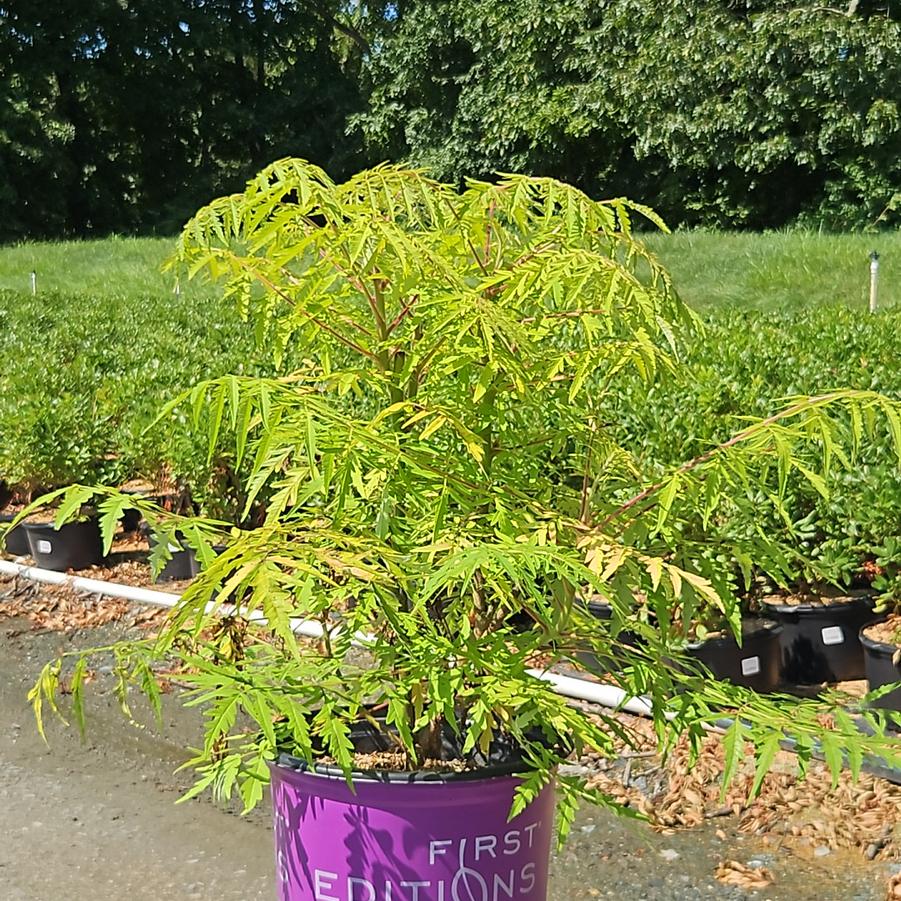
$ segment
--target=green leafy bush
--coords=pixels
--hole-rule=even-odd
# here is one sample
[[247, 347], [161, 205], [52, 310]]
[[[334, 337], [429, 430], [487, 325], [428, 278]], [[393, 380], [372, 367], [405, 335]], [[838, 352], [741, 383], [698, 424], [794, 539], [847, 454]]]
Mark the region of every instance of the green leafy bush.
[[[767, 313], [722, 309], [706, 317], [704, 338], [689, 346], [680, 377], [646, 391], [636, 380], [625, 386], [608, 407], [607, 416], [621, 440], [652, 470], [704, 452], [727, 438], [745, 415], [767, 416], [777, 409], [785, 396], [825, 394], [840, 385], [901, 398], [901, 377], [896, 362], [901, 351], [901, 313], [889, 311], [875, 315], [832, 305], [803, 311]], [[854, 467], [848, 469], [838, 458], [827, 484], [815, 485], [802, 477], [789, 477], [779, 508], [767, 503], [764, 494], [753, 484], [744, 495], [733, 495], [733, 510], [718, 526], [739, 545], [741, 536], [764, 532], [776, 542], [770, 555], [759, 555], [752, 562], [783, 581], [829, 579], [849, 584], [860, 575], [862, 565], [879, 557], [887, 565], [886, 542], [901, 539], [901, 486], [897, 474], [897, 455], [889, 428], [883, 424], [859, 447]], [[730, 573], [735, 583], [741, 580], [736, 560], [723, 561], [721, 547], [712, 556], [708, 570]]]
[[[222, 198], [196, 214], [177, 245], [176, 264], [217, 277], [279, 361], [289, 347], [305, 364], [283, 378], [232, 376], [203, 381], [172, 404], [188, 406], [211, 446], [231, 433], [237, 465], [248, 464], [247, 501], [268, 490], [265, 520], [256, 529], [231, 533], [228, 548], [212, 560], [209, 546], [220, 523], [169, 517], [210, 564], [183, 596], [158, 642], [117, 646], [121, 673], [146, 685], [152, 659], [174, 653], [190, 664], [196, 702], [208, 712], [196, 791], [240, 792], [248, 808], [260, 799], [268, 761], [284, 750], [313, 763], [326, 753], [350, 776], [355, 764], [349, 730], [362, 718], [387, 731], [411, 769], [441, 753], [443, 733], [456, 736], [463, 765], [474, 765], [501, 735], [519, 749], [525, 777], [514, 806], [521, 810], [574, 750], [613, 753], [620, 727], [615, 716], [564, 705], [531, 668], [575, 659], [586, 646], [602, 660], [623, 653], [622, 686], [628, 694], [648, 695], [663, 744], [686, 732], [696, 741], [720, 714], [731, 713], [729, 781], [747, 740], [756, 747], [762, 773], [787, 734], [797, 739], [802, 764], [820, 740], [832, 766], [840, 766], [844, 747], [855, 770], [866, 752], [901, 761], [896, 740], [885, 735], [883, 712], [863, 712], [874, 733], [862, 735], [842, 711], [825, 730], [817, 703], [772, 701], [671, 667], [670, 632], [690, 628], [699, 610], [713, 607], [738, 628], [736, 598], [671, 556], [677, 534], [683, 555], [718, 542], [712, 524], [754, 485], [778, 508], [792, 476], [819, 484], [842, 449], [849, 469], [857, 448], [887, 420], [901, 448], [899, 405], [872, 391], [842, 391], [796, 401], [699, 456], [650, 477], [610, 427], [605, 414], [625, 384], [633, 400], [679, 371], [676, 333], [691, 338], [695, 318], [674, 294], [667, 275], [631, 231], [633, 216], [659, 222], [650, 210], [622, 199], [601, 203], [554, 179], [509, 176], [459, 191], [409, 170], [382, 167], [336, 185], [321, 169], [298, 160], [281, 160], [262, 172], [242, 194]], [[64, 492], [57, 522], [99, 495], [107, 530], [128, 500], [112, 490], [77, 487]], [[31, 696], [37, 710], [55, 697], [62, 663], [48, 663]], [[580, 795], [608, 803], [570, 777], [560, 776], [564, 828]], [[585, 593], [600, 594], [614, 607], [612, 626], [592, 619], [578, 601]], [[320, 624], [321, 640], [311, 647], [292, 632], [292, 618]], [[627, 624], [646, 639], [642, 649], [618, 647], [618, 632]], [[223, 620], [207, 610], [210, 600], [235, 603]], [[744, 553], [769, 548], [766, 536], [750, 535]], [[73, 697], [86, 664], [82, 653], [73, 675]], [[647, 606], [656, 613], [657, 628], [638, 615]]]
[[142, 298], [131, 294], [76, 294], [47, 292], [35, 296], [0, 291], [0, 424], [0, 476], [25, 494], [38, 487], [49, 488], [81, 481], [115, 483], [139, 477], [155, 480], [164, 472], [183, 483], [202, 506], [219, 515], [230, 513], [228, 452], [210, 454], [206, 443], [189, 434], [182, 416], [153, 425], [165, 401], [207, 375], [228, 372], [272, 372], [272, 365], [263, 361], [232, 309], [209, 297]]

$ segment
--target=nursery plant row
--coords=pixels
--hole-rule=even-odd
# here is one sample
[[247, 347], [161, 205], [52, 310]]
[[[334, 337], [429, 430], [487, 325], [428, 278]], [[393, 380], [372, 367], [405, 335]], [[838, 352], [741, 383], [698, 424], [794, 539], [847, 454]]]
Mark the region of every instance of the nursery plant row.
[[[788, 688], [867, 679], [872, 692], [901, 680], [901, 673], [890, 637], [877, 610], [877, 596], [872, 589], [851, 589], [844, 592], [821, 588], [818, 596], [774, 595], [759, 603], [760, 614], [743, 620], [741, 645], [730, 633], [712, 633], [688, 643], [683, 651], [709, 669], [714, 676], [762, 692], [774, 692]], [[4, 550], [15, 558], [31, 557], [37, 567], [54, 571], [74, 571], [103, 565], [107, 559], [99, 515], [57, 526], [46, 518], [26, 519], [5, 533]], [[199, 538], [178, 532], [155, 535], [134, 509], [126, 509], [119, 520], [124, 535], [142, 535], [148, 549], [147, 560], [155, 583], [179, 582], [196, 577], [204, 568], [194, 544]], [[590, 672], [597, 674], [616, 668], [620, 660], [603, 660], [588, 652], [580, 656]], [[611, 605], [586, 599], [585, 606], [594, 619], [609, 623], [614, 615]], [[874, 700], [877, 706], [901, 712], [901, 686]], [[641, 647], [642, 639], [636, 632], [623, 631], [619, 639], [632, 647]], [[211, 553], [222, 553], [227, 545], [210, 540]], [[0, 523], [13, 521], [13, 515], [0, 513]]]
[[[238, 515], [237, 483], [228, 441], [210, 451], [207, 438], [188, 426], [189, 405], [157, 420], [158, 409], [197, 381], [230, 373], [266, 375], [276, 371], [267, 352], [259, 350], [230, 303], [207, 292], [168, 298], [150, 292], [146, 297], [45, 294], [36, 296], [0, 290], [0, 485], [0, 504], [26, 500], [36, 492], [67, 484], [124, 483], [137, 478], [165, 488], [180, 487], [205, 514], [227, 519]], [[764, 312], [727, 308], [705, 315], [703, 335], [688, 344], [686, 373], [675, 379], [662, 378], [649, 391], [637, 378], [604, 402], [605, 425], [617, 439], [626, 441], [649, 473], [702, 452], [730, 435], [746, 415], [768, 416], [787, 396], [819, 394], [841, 386], [901, 395], [901, 373], [896, 364], [901, 347], [901, 313], [889, 311], [870, 317], [837, 305], [808, 311]], [[766, 527], [793, 531], [806, 555], [792, 564], [813, 581], [825, 574], [848, 585], [862, 576], [890, 579], [901, 556], [901, 481], [887, 431], [883, 442], [861, 448], [854, 466], [830, 479], [827, 493], [805, 483], [791, 486], [784, 515], [778, 513]], [[288, 348], [280, 369], [287, 373], [300, 363]]]
[[[213, 445], [189, 423], [188, 403], [159, 419], [159, 408], [196, 381], [225, 373], [270, 374], [277, 371], [227, 303], [206, 292], [166, 299], [150, 293], [143, 304], [130, 297], [52, 294], [38, 297], [3, 291], [0, 295], [0, 348], [7, 363], [0, 374], [0, 463], [2, 518], [9, 521], [20, 505], [41, 492], [72, 483], [141, 483], [150, 494], [165, 493], [168, 509], [191, 510], [233, 524], [249, 525], [230, 440]], [[774, 509], [754, 499], [714, 525], [723, 533], [737, 536], [734, 556], [718, 547], [709, 560], [682, 560], [745, 595], [745, 649], [740, 652], [731, 639], [706, 635], [715, 626], [699, 611], [692, 635], [696, 655], [722, 677], [766, 691], [784, 682], [811, 683], [864, 678], [864, 650], [857, 633], [875, 617], [872, 598], [897, 594], [901, 555], [901, 483], [888, 433], [860, 449], [853, 466], [839, 468], [825, 486], [795, 477], [786, 488], [784, 509]], [[870, 317], [837, 305], [808, 311], [769, 312], [722, 309], [705, 316], [702, 336], [688, 345], [685, 372], [648, 390], [639, 379], [627, 381], [603, 411], [609, 430], [633, 452], [648, 478], [725, 440], [748, 414], [765, 416], [786, 397], [824, 393], [839, 385], [901, 396], [899, 314], [889, 311]], [[765, 530], [801, 552], [766, 561], [741, 560], [739, 536], [749, 529]], [[901, 677], [892, 648], [897, 637], [883, 626], [879, 642], [865, 637], [875, 687]], [[96, 564], [101, 545], [95, 523], [67, 527], [89, 533], [86, 558], [42, 554], [44, 566], [60, 568]], [[174, 545], [154, 555], [163, 575], [194, 575], [194, 553]], [[34, 541], [49, 547], [46, 524], [33, 525]], [[822, 603], [823, 596], [843, 597], [865, 594], [848, 604]], [[32, 553], [23, 529], [11, 551]], [[302, 363], [287, 352], [281, 368], [286, 373]], [[896, 691], [882, 703], [897, 708], [901, 697]], [[788, 595], [790, 604], [774, 603]]]

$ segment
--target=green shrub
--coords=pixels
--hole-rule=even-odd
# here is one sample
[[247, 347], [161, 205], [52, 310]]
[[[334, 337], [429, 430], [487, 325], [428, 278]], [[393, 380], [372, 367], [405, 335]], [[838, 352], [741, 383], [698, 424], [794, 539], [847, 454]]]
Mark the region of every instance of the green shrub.
[[219, 514], [233, 510], [222, 478], [227, 469], [227, 453], [209, 455], [207, 444], [188, 433], [178, 416], [153, 425], [163, 402], [202, 378], [226, 372], [272, 372], [272, 365], [263, 361], [233, 310], [219, 300], [199, 295], [190, 296], [42, 293], [36, 296], [7, 291], [0, 294], [0, 424], [0, 473], [7, 482], [27, 492], [37, 487], [49, 488], [78, 481], [115, 483], [138, 477], [155, 480], [163, 471], [182, 482], [201, 505]]
[[[573, 750], [613, 754], [622, 727], [612, 714], [564, 705], [530, 667], [570, 661], [586, 647], [603, 660], [624, 653], [620, 683], [628, 695], [649, 694], [657, 732], [667, 746], [681, 733], [697, 740], [721, 713], [736, 717], [726, 737], [729, 783], [748, 739], [758, 750], [758, 785], [787, 734], [796, 738], [802, 762], [818, 740], [836, 774], [846, 751], [856, 770], [865, 752], [900, 760], [880, 713], [863, 712], [874, 733], [863, 735], [841, 710], [832, 730], [822, 727], [822, 706], [793, 699], [787, 706], [670, 666], [672, 630], [683, 634], [712, 609], [739, 628], [734, 596], [672, 558], [674, 546], [689, 561], [722, 543], [711, 523], [745, 508], [752, 484], [778, 509], [793, 475], [816, 485], [843, 459], [850, 470], [857, 447], [887, 420], [901, 450], [901, 406], [872, 391], [841, 391], [795, 401], [699, 456], [649, 478], [603, 415], [626, 387], [631, 403], [682, 370], [673, 333], [692, 338], [693, 316], [672, 291], [671, 282], [630, 229], [633, 215], [658, 221], [650, 210], [623, 200], [600, 203], [555, 180], [512, 175], [460, 191], [408, 170], [380, 167], [338, 185], [316, 166], [282, 159], [251, 181], [243, 194], [218, 199], [189, 222], [177, 247], [177, 264], [217, 277], [279, 361], [290, 346], [306, 364], [286, 378], [232, 376], [203, 381], [173, 403], [188, 405], [213, 448], [223, 433], [233, 435], [236, 460], [248, 460], [247, 499], [268, 488], [266, 516], [259, 528], [233, 532], [228, 548], [212, 561], [209, 543], [218, 523], [171, 517], [209, 565], [181, 598], [159, 640], [117, 646], [120, 672], [154, 694], [151, 660], [174, 652], [190, 664], [196, 702], [208, 711], [197, 786], [226, 796], [238, 790], [248, 808], [260, 800], [268, 762], [285, 750], [313, 764], [324, 752], [352, 776], [351, 729], [361, 718], [389, 731], [409, 770], [441, 754], [443, 734], [456, 735], [460, 759], [475, 765], [500, 735], [518, 747], [526, 774], [513, 812], [532, 800]], [[63, 493], [58, 523], [98, 496], [108, 528], [128, 500], [110, 489], [78, 486]], [[559, 776], [564, 829], [580, 796], [610, 803], [569, 776]], [[37, 711], [56, 694], [62, 662], [48, 663], [31, 695]], [[587, 591], [608, 598], [614, 610], [611, 625], [593, 620], [578, 601]], [[291, 618], [319, 623], [323, 637], [314, 647], [297, 640]], [[741, 550], [752, 559], [772, 548], [767, 535], [750, 534]], [[618, 632], [628, 624], [648, 641], [641, 649], [618, 647]], [[78, 700], [88, 652], [79, 652], [71, 690]], [[208, 611], [210, 599], [237, 605], [223, 620]], [[655, 612], [659, 629], [642, 620], [647, 607]], [[384, 725], [371, 712], [372, 704], [385, 711]]]

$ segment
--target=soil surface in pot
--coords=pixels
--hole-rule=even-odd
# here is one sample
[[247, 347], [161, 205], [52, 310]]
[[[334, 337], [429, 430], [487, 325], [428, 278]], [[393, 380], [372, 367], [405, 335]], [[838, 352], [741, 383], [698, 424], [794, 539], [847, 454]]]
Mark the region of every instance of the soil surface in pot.
[[829, 587], [813, 592], [796, 592], [768, 595], [760, 600], [765, 610], [767, 605], [796, 607], [800, 606], [825, 607], [840, 606], [858, 601], [863, 598], [868, 598], [874, 596], [872, 590], [864, 589], [844, 590]]
[[[420, 777], [427, 773], [430, 779], [442, 774], [450, 781], [475, 777], [484, 778], [495, 775], [516, 773], [522, 764], [521, 750], [514, 741], [502, 733], [495, 733], [486, 755], [476, 748], [467, 754], [463, 754], [461, 740], [446, 723], [443, 728], [436, 756], [419, 760], [412, 770], [409, 761], [392, 736], [393, 729], [385, 724], [383, 714], [376, 708], [371, 711], [373, 718], [381, 724], [378, 728], [368, 720], [362, 720], [351, 727], [350, 739], [355, 749], [354, 768], [361, 778], [373, 777], [380, 781], [420, 781]], [[316, 760], [316, 770], [341, 775], [334, 758], [323, 753]], [[290, 769], [308, 770], [306, 762], [288, 753], [280, 755], [279, 764]], [[541, 733], [536, 733], [533, 737], [544, 744]]]
[[901, 614], [893, 614], [886, 619], [880, 622], [874, 623], [864, 628], [862, 634], [871, 640], [889, 645], [896, 645], [901, 647]]
[[[26, 522], [33, 524], [50, 524], [54, 523], [58, 512], [56, 508], [46, 508], [35, 511], [27, 516]], [[94, 510], [86, 508], [81, 511], [79, 518], [67, 520], [70, 522], [81, 522], [89, 519], [97, 513]]]
[[160, 490], [152, 482], [141, 479], [133, 479], [120, 485], [118, 490], [124, 493], [143, 495], [148, 495], [159, 494]]

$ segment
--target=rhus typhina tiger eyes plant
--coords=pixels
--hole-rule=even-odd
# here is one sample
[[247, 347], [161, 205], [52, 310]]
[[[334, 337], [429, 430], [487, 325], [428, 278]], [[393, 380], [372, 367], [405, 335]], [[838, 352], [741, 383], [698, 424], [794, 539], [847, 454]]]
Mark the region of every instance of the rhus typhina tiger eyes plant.
[[[248, 807], [260, 800], [269, 761], [284, 750], [311, 763], [326, 756], [350, 777], [356, 764], [350, 730], [361, 719], [388, 733], [409, 770], [445, 754], [449, 735], [463, 767], [484, 761], [502, 740], [517, 751], [524, 776], [514, 808], [522, 810], [570, 754], [587, 748], [609, 754], [626, 735], [615, 715], [566, 705], [535, 672], [590, 648], [597, 658], [623, 660], [617, 679], [626, 693], [648, 696], [663, 747], [685, 732], [697, 740], [711, 721], [731, 712], [727, 778], [734, 774], [747, 741], [755, 746], [762, 775], [786, 735], [795, 739], [803, 763], [818, 741], [832, 765], [840, 768], [843, 750], [856, 768], [866, 753], [901, 763], [897, 744], [885, 737], [881, 714], [866, 713], [874, 734], [862, 735], [842, 713], [831, 731], [821, 726], [821, 705], [793, 699], [789, 707], [672, 667], [666, 635], [712, 605], [737, 628], [736, 600], [691, 566], [690, 547], [672, 548], [680, 521], [714, 524], [748, 488], [769, 484], [773, 504], [791, 472], [820, 484], [830, 469], [848, 463], [862, 434], [887, 420], [897, 440], [901, 427], [897, 404], [873, 393], [843, 392], [799, 400], [691, 461], [651, 479], [619, 443], [602, 414], [621, 377], [635, 373], [650, 387], [679, 365], [678, 342], [698, 327], [663, 270], [632, 231], [633, 216], [664, 226], [649, 209], [625, 200], [598, 202], [555, 180], [512, 175], [457, 190], [410, 170], [380, 166], [339, 184], [303, 160], [281, 160], [250, 182], [245, 192], [215, 201], [194, 216], [179, 240], [172, 265], [221, 280], [262, 343], [308, 362], [286, 378], [227, 377], [205, 382], [172, 403], [189, 407], [214, 448], [224, 433], [234, 433], [236, 470], [249, 460], [248, 505], [265, 489], [266, 517], [258, 529], [232, 533], [226, 550], [213, 559], [206, 548], [216, 523], [166, 520], [206, 553], [210, 564], [183, 597], [158, 641], [121, 652], [123, 674], [145, 678], [149, 660], [176, 653], [189, 663], [195, 703], [208, 712], [196, 790], [239, 791]], [[559, 779], [564, 829], [580, 794], [604, 801], [567, 775]], [[584, 613], [580, 597], [601, 594], [614, 607], [611, 624], [599, 624]], [[50, 663], [32, 694], [36, 705], [53, 698], [61, 663]], [[627, 623], [644, 637], [641, 649], [618, 645], [618, 633]], [[111, 518], [125, 502], [107, 489], [94, 489]], [[296, 637], [296, 620], [320, 625], [318, 641]], [[748, 538], [745, 553], [768, 548], [765, 534]], [[74, 488], [67, 503], [85, 502], [93, 489]], [[684, 537], [701, 548], [710, 538], [698, 529]], [[225, 627], [208, 604], [230, 606]], [[653, 609], [655, 627], [635, 610]]]

